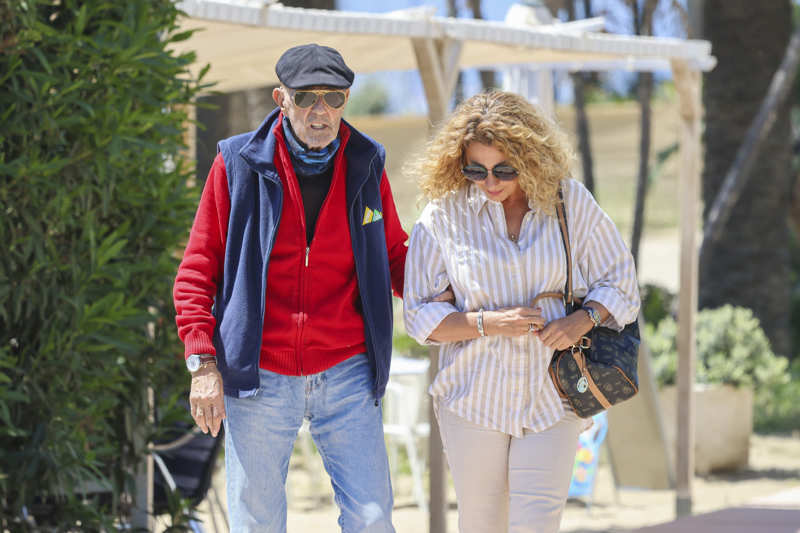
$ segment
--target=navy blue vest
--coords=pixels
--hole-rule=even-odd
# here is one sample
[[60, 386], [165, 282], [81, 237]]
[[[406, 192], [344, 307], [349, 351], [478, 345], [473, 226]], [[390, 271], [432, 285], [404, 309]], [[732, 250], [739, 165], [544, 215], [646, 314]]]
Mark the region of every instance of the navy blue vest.
[[[272, 132], [279, 110], [275, 109], [255, 131], [231, 137], [218, 143], [218, 150], [224, 159], [230, 196], [230, 211], [226, 241], [223, 276], [215, 298], [214, 315], [217, 321], [213, 339], [226, 396], [243, 397], [255, 394], [259, 386], [259, 361], [265, 309], [265, 291], [270, 255], [280, 221], [283, 197], [281, 182], [273, 163], [276, 139]], [[344, 153], [347, 162], [346, 191], [350, 232], [364, 320], [367, 352], [373, 370], [375, 398], [383, 397], [388, 377], [391, 353], [393, 320], [390, 270], [383, 221], [362, 225], [362, 217], [367, 205], [381, 205], [380, 184], [384, 168], [385, 152], [382, 146], [347, 124], [351, 132]]]

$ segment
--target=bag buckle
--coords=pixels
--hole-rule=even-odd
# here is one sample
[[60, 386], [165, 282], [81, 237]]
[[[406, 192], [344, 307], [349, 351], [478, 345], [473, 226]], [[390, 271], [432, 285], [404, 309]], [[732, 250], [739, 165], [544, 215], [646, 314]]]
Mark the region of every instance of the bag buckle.
[[578, 342], [574, 344], [569, 348], [572, 354], [578, 353], [591, 347], [591, 340], [588, 336], [583, 336]]

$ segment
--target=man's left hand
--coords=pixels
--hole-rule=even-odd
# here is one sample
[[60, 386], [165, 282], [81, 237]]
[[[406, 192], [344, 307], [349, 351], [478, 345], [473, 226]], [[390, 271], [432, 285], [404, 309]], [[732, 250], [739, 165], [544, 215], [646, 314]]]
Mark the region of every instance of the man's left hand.
[[210, 432], [215, 438], [218, 434], [222, 420], [226, 418], [224, 403], [223, 387], [222, 378], [215, 364], [210, 364], [193, 373], [191, 381], [190, 402], [191, 414], [199, 428], [205, 433]]
[[451, 286], [449, 284], [445, 291], [434, 297], [429, 301], [434, 302], [443, 302], [453, 304], [455, 304], [455, 296]]

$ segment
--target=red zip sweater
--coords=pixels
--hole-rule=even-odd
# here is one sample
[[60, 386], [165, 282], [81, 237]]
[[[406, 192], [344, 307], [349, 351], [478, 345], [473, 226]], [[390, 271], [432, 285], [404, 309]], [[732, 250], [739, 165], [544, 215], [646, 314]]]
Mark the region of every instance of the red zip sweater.
[[[345, 197], [346, 189], [346, 161], [343, 155], [350, 131], [342, 122], [339, 133], [341, 144], [336, 154], [330, 189], [319, 213], [312, 242], [306, 244], [305, 217], [300, 189], [285, 142], [279, 117], [273, 132], [277, 139], [274, 160], [283, 188], [283, 203], [280, 223], [270, 257], [266, 287], [266, 305], [260, 359], [260, 368], [287, 375], [302, 375], [320, 372], [358, 353], [366, 351], [363, 319], [360, 310], [360, 298], [353, 258]], [[181, 310], [177, 319], [179, 335], [186, 345], [185, 356], [195, 353], [216, 353], [211, 341], [215, 324], [211, 308], [223, 264], [230, 200], [224, 160], [219, 154], [214, 161], [205, 186], [178, 276], [191, 283], [176, 283], [174, 297]], [[402, 296], [407, 235], [400, 225], [388, 180], [384, 171], [381, 182], [382, 213], [394, 293]]]

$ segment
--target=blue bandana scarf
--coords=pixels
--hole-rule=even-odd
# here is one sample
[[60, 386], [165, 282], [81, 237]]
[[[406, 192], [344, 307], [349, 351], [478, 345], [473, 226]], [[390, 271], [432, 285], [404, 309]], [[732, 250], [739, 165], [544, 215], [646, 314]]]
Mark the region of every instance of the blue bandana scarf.
[[304, 146], [296, 137], [286, 117], [284, 115], [282, 123], [283, 130], [287, 145], [297, 174], [304, 175], [316, 175], [325, 172], [331, 167], [335, 155], [340, 143], [339, 137], [335, 138], [329, 145], [319, 150], [312, 150]]

